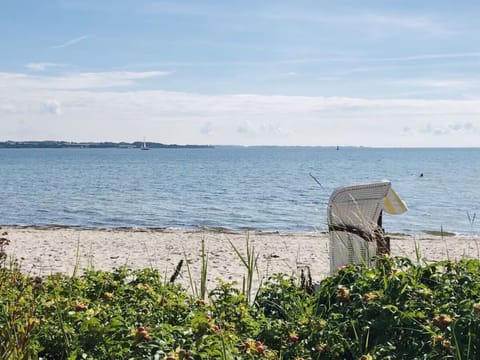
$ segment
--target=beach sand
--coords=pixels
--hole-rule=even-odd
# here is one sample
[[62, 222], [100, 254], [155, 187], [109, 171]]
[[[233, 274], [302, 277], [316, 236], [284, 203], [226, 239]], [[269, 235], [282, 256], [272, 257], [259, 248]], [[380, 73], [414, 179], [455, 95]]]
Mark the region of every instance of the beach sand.
[[[237, 281], [240, 285], [247, 271], [231, 244], [245, 255], [247, 238], [255, 248], [255, 253], [258, 257], [258, 272], [254, 280], [257, 287], [260, 280], [277, 273], [299, 275], [301, 269], [310, 268], [313, 283], [317, 283], [329, 275], [328, 233], [231, 232], [224, 230], [205, 229], [191, 230], [118, 228], [114, 229], [90, 229], [52, 226], [38, 227], [2, 226], [0, 231], [10, 242], [6, 249], [8, 254], [18, 260], [23, 271], [32, 275], [46, 275], [59, 272], [72, 275], [77, 263], [80, 274], [84, 269], [109, 270], [123, 266], [135, 269], [149, 267], [159, 269], [166, 279], [170, 278], [179, 262], [188, 259], [191, 272], [196, 283], [200, 278], [202, 240], [208, 254], [208, 288], [215, 287], [217, 277], [228, 282]], [[406, 256], [416, 259], [416, 246], [423, 259], [430, 261], [449, 259], [456, 260], [467, 257], [480, 258], [479, 250], [480, 238], [464, 236], [406, 235], [390, 234], [392, 255]], [[189, 289], [189, 277], [185, 264], [177, 281]]]

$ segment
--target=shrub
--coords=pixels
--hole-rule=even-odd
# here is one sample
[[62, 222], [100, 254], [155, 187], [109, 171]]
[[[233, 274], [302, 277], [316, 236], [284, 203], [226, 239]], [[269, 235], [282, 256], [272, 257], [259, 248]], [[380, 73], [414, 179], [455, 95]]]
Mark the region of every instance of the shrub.
[[444, 261], [421, 266], [405, 258], [381, 258], [377, 269], [350, 265], [321, 282], [314, 296], [297, 286], [297, 279], [281, 275], [274, 276], [263, 284], [253, 302], [234, 284], [221, 282], [205, 299], [192, 295], [177, 285], [164, 281], [158, 271], [150, 269], [134, 270], [122, 268], [110, 272], [90, 271], [81, 276], [52, 275], [41, 278], [30, 278], [16, 269], [1, 267], [0, 272], [0, 358], [5, 359], [263, 359], [446, 359], [480, 359], [480, 264], [479, 260]]

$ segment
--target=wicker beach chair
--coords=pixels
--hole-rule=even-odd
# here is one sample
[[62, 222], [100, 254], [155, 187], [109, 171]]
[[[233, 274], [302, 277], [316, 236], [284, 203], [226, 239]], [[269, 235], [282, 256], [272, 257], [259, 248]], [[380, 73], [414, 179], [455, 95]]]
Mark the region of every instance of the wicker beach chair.
[[342, 187], [335, 190], [330, 197], [328, 205], [327, 215], [329, 234], [330, 272], [332, 273], [342, 266], [351, 263], [375, 266], [374, 256], [391, 252], [389, 238], [385, 236], [382, 226], [382, 215], [383, 211], [393, 214], [400, 214], [408, 210], [406, 205], [391, 187], [391, 183], [387, 180], [383, 182]]

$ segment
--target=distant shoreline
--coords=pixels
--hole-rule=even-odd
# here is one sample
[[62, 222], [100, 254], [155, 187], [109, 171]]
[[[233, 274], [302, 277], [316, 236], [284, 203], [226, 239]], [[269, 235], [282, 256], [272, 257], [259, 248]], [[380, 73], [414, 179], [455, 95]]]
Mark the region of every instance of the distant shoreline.
[[[86, 142], [64, 141], [47, 140], [31, 141], [15, 141], [10, 140], [6, 141], [0, 141], [0, 149], [25, 148], [135, 148], [141, 148], [143, 145], [143, 141], [129, 142]], [[246, 148], [274, 148], [307, 149], [311, 148], [326, 149], [336, 149], [336, 145], [283, 145], [261, 144], [250, 145], [234, 144], [218, 144], [214, 145], [198, 144], [168, 144], [153, 142], [146, 142], [147, 147], [152, 148]], [[383, 150], [472, 150], [470, 149], [479, 150], [480, 146], [461, 147], [457, 146], [430, 147], [426, 146], [421, 147], [417, 146], [409, 146], [405, 147], [401, 146], [374, 146], [352, 145], [344, 145], [339, 147], [339, 150], [346, 149], [360, 149]]]
[[[40, 149], [51, 148], [55, 149], [62, 148], [108, 148], [131, 149], [141, 149], [145, 143], [140, 141], [132, 142], [79, 142], [57, 141], [52, 141], [46, 140], [44, 141], [8, 141], [0, 142], [0, 149], [15, 149], [19, 148]], [[149, 149], [160, 148], [212, 148], [215, 146], [209, 145], [192, 145], [188, 144], [184, 145], [172, 144], [167, 144], [152, 142], [146, 142], [145, 144]]]

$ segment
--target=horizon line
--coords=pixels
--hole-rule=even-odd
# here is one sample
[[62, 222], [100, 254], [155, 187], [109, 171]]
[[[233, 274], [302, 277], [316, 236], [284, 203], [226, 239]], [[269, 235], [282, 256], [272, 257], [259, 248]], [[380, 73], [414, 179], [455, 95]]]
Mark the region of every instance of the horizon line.
[[[383, 149], [479, 149], [480, 146], [402, 146], [398, 145], [394, 146], [357, 145], [302, 145], [268, 144], [257, 144], [253, 145], [239, 144], [216, 144], [194, 143], [167, 143], [155, 141], [146, 141], [146, 143], [153, 143], [165, 145], [192, 146], [226, 147], [269, 147], [302, 148], [360, 148]], [[115, 141], [111, 140], [91, 141], [54, 140], [49, 139], [45, 140], [12, 140], [0, 140], [0, 143], [23, 143], [46, 142], [71, 143], [74, 144], [89, 144], [112, 143], [117, 144], [124, 143], [131, 144], [139, 142], [143, 144], [144, 140], [137, 140], [129, 141], [123, 140]]]

